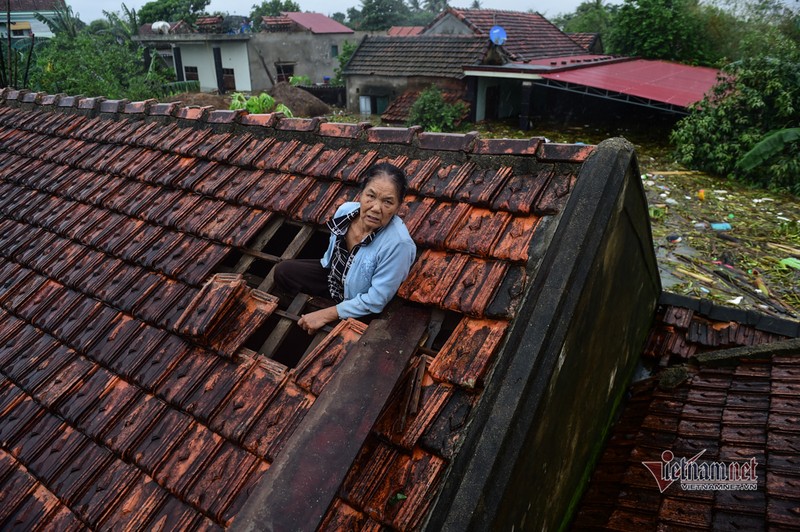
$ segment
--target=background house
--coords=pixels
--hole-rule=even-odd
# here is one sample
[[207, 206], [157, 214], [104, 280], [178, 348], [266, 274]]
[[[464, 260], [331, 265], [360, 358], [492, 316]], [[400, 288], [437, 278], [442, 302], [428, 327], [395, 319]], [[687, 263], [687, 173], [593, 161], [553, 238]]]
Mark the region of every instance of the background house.
[[20, 0], [12, 2], [0, 4], [0, 37], [5, 38], [8, 34], [7, 22], [8, 14], [6, 10], [10, 3], [11, 9], [11, 35], [12, 39], [30, 38], [31, 33], [37, 37], [53, 37], [50, 27], [36, 19], [34, 12], [46, 17], [53, 16], [59, 0]]
[[[700, 100], [716, 81], [717, 70], [660, 61], [652, 61], [598, 54], [599, 40], [590, 36], [570, 37], [538, 14], [481, 9], [473, 10], [448, 8], [424, 29], [421, 35], [405, 37], [410, 40], [403, 45], [401, 36], [387, 40], [365, 40], [345, 69], [348, 86], [348, 109], [366, 111], [366, 97], [381, 103], [368, 110], [373, 113], [381, 111], [407, 89], [417, 94], [423, 84], [437, 84], [444, 89], [461, 90], [460, 96], [471, 105], [471, 120], [498, 119], [516, 119], [520, 129], [527, 130], [538, 120], [549, 118], [601, 117], [612, 120], [619, 116], [640, 112], [642, 118], [683, 116], [689, 105]], [[458, 53], [459, 39], [473, 39], [484, 46]], [[504, 27], [505, 37], [496, 43], [490, 43], [491, 29], [496, 26]], [[446, 69], [442, 67], [442, 54], [448, 54], [451, 62]], [[402, 108], [407, 108], [413, 93], [402, 97]], [[390, 118], [395, 119], [401, 114], [392, 112]], [[435, 42], [423, 40], [436, 36]]]
[[[468, 84], [463, 73], [464, 65], [480, 64], [488, 57], [490, 46], [486, 39], [469, 35], [443, 36], [416, 35], [407, 37], [368, 36], [363, 39], [347, 65], [343, 73], [346, 79], [348, 109], [366, 114], [384, 114], [389, 104], [408, 91], [415, 94], [433, 84], [458, 98], [463, 97], [468, 101], [473, 101], [475, 87]], [[402, 121], [403, 116], [392, 116], [398, 121]]]
[[211, 18], [201, 20], [202, 31], [188, 30], [186, 25], [173, 25], [168, 35], [142, 31], [137, 39], [144, 44], [162, 50], [161, 55], [172, 58], [177, 80], [198, 80], [203, 91], [228, 91], [259, 92], [269, 90], [276, 82], [287, 81], [292, 76], [308, 76], [312, 83], [321, 83], [334, 76], [334, 70], [339, 64], [338, 56], [345, 41], [354, 42], [364, 34], [357, 35], [349, 28], [323, 15], [316, 13], [288, 13], [275, 17], [264, 17], [260, 32], [240, 31], [223, 32], [224, 21]]
[[307, 76], [312, 83], [321, 83], [334, 76], [334, 71], [339, 65], [339, 55], [345, 42], [356, 43], [365, 33], [358, 33], [334, 20], [318, 13], [287, 12], [278, 17], [264, 17], [261, 27], [263, 31], [252, 34], [248, 45], [250, 69], [254, 90], [265, 90], [271, 87], [275, 82], [286, 81], [292, 76]]

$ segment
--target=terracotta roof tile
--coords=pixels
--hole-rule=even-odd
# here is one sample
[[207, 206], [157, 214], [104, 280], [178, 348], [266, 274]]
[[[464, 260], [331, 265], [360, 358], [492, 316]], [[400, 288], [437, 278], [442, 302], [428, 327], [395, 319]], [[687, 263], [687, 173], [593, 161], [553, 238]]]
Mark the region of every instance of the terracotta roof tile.
[[459, 79], [463, 77], [463, 66], [480, 63], [488, 50], [488, 40], [480, 37], [461, 35], [420, 35], [403, 37], [377, 36], [367, 36], [361, 43], [343, 72], [347, 75], [429, 76], [446, 77]]
[[[735, 325], [744, 328], [749, 316], [741, 311], [722, 312], [711, 305], [700, 307], [695, 300], [684, 300], [668, 295], [663, 298], [672, 304], [660, 308], [654, 330], [671, 328], [675, 334], [685, 334], [694, 326], [697, 331], [692, 341], [699, 342], [697, 364], [686, 373], [687, 380], [675, 388], [660, 388], [655, 377], [635, 384], [633, 400], [612, 432], [609, 446], [604, 452], [573, 526], [614, 527], [623, 508], [637, 508], [641, 519], [662, 527], [689, 527], [693, 529], [715, 530], [719, 527], [760, 529], [771, 526], [798, 526], [796, 495], [787, 495], [798, 479], [789, 456], [795, 454], [792, 421], [800, 409], [798, 401], [787, 403], [783, 400], [794, 396], [781, 394], [781, 384], [787, 368], [797, 366], [797, 357], [769, 356], [769, 347], [765, 346], [760, 355], [752, 359], [726, 346], [708, 356], [699, 353], [709, 350], [718, 339], [699, 333], [701, 324], [705, 330], [723, 330]], [[659, 461], [664, 450], [671, 450], [676, 457], [693, 455], [705, 449], [701, 460], [736, 462], [757, 461], [757, 490], [684, 491], [676, 483], [660, 494], [650, 473], [640, 464], [644, 460]], [[718, 322], [710, 318], [711, 313], [743, 321], [734, 323]], [[631, 504], [633, 496], [643, 497], [642, 492], [649, 492], [647, 505]], [[771, 341], [771, 334], [749, 335], [764, 344]], [[616, 484], [610, 487], [606, 471], [615, 471]], [[653, 352], [650, 344], [644, 354]]]
[[[278, 309], [274, 297], [256, 289], [279, 254], [313, 254], [326, 237], [320, 227], [340, 203], [355, 198], [363, 172], [377, 161], [390, 161], [408, 172], [412, 193], [402, 213], [421, 254], [400, 292], [401, 298], [447, 310], [442, 335], [408, 367], [413, 373], [424, 361], [414, 410], [396, 430], [414, 376], [407, 372], [370, 439], [381, 439], [384, 477], [352, 478], [364, 491], [358, 498], [339, 498], [338, 508], [368, 528], [414, 528], [422, 522], [446, 468], [464, 436], [467, 421], [523, 293], [530, 242], [540, 218], [530, 213], [560, 208], [586, 151], [538, 150], [539, 142], [487, 143], [471, 135], [427, 135], [417, 129], [387, 128], [199, 111], [195, 113], [153, 101], [105, 103], [98, 99], [50, 98], [58, 106], [43, 107], [46, 95], [34, 95], [20, 108], [21, 93], [6, 91], [0, 115], [0, 433], [14, 455], [0, 453], [0, 493], [13, 492], [11, 506], [0, 505], [6, 516], [29, 528], [54, 526], [102, 528], [229, 527], [314, 404], [360, 344], [368, 325], [347, 319], [309, 345], [291, 332], [269, 357], [300, 360], [294, 370], [256, 351], [280, 323], [291, 323], [291, 313]], [[467, 354], [455, 349], [464, 334], [478, 339]], [[503, 153], [503, 168], [485, 156]], [[567, 161], [554, 167], [548, 156]]]
[[[484, 9], [465, 9], [449, 8], [436, 19], [451, 15], [465, 23], [477, 35], [488, 37], [492, 26], [500, 25], [507, 31], [508, 39], [502, 47], [518, 60], [527, 60], [546, 57], [556, 57], [582, 54], [586, 51], [564, 33], [538, 13]], [[431, 27], [435, 27], [435, 21], [428, 25], [425, 32], [431, 32]]]
[[285, 442], [286, 435], [297, 425], [313, 403], [313, 397], [298, 386], [286, 380], [277, 393], [273, 395], [268, 407], [256, 422], [244, 440], [243, 445], [257, 456], [268, 461], [272, 461]]

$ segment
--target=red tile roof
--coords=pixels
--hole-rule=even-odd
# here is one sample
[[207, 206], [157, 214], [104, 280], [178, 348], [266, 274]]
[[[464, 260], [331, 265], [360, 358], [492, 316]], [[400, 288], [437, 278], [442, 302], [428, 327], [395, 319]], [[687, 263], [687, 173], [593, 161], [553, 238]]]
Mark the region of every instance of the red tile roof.
[[346, 66], [344, 73], [348, 75], [419, 76], [433, 76], [459, 79], [463, 78], [463, 66], [479, 64], [488, 50], [488, 42], [484, 39], [472, 36], [440, 35], [429, 36], [425, 35], [402, 37], [370, 36], [365, 37]]
[[[793, 528], [800, 526], [800, 492], [796, 488], [800, 480], [798, 468], [793, 465], [797, 455], [795, 420], [800, 414], [796, 393], [800, 380], [800, 341], [787, 338], [800, 338], [800, 324], [750, 312], [716, 306], [711, 303], [665, 294], [645, 351], [645, 357], [656, 356], [662, 363], [686, 361], [690, 355], [694, 365], [680, 364], [633, 385], [630, 398], [593, 473], [573, 523], [573, 529], [690, 528], [694, 530]], [[662, 492], [643, 462], [663, 463], [663, 451], [671, 451], [676, 459], [691, 457], [704, 451], [698, 462], [743, 462], [756, 459], [757, 489], [752, 490], [691, 491], [676, 483], [667, 485]]]
[[392, 26], [387, 32], [387, 36], [409, 36], [418, 35], [422, 33], [425, 27], [423, 26]]
[[[11, 12], [27, 12], [50, 11], [54, 11], [61, 2], [58, 0], [17, 0], [11, 4]], [[6, 12], [6, 4], [3, 4], [0, 8], [0, 12]]]
[[330, 33], [340, 34], [344, 33], [349, 34], [355, 33], [352, 29], [320, 13], [306, 12], [287, 12], [282, 14], [302, 27], [316, 34], [332, 34]]
[[[464, 418], [478, 399], [526, 288], [528, 253], [540, 219], [563, 208], [581, 165], [594, 147], [544, 144], [540, 139], [492, 140], [403, 129], [188, 108], [177, 105], [56, 96], [5, 90], [0, 108], [0, 482], [0, 522], [48, 528], [212, 528], [231, 525], [286, 447], [362, 337], [381, 335], [356, 320], [343, 321], [311, 343], [292, 326], [296, 310], [277, 308], [269, 270], [279, 258], [320, 253], [326, 239], [321, 226], [341, 202], [354, 198], [360, 176], [375, 161], [391, 161], [408, 174], [411, 191], [402, 213], [421, 252], [398, 296], [443, 312], [429, 325], [430, 338], [414, 355], [393, 399], [374, 427], [325, 519], [331, 524], [352, 520], [406, 529], [421, 524], [465, 429]], [[401, 398], [412, 381], [419, 394], [419, 404]], [[398, 485], [406, 499], [396, 499]]]
[[491, 28], [497, 25], [503, 27], [508, 38], [502, 46], [514, 59], [520, 61], [548, 57], [553, 57], [584, 54], [585, 50], [578, 45], [566, 34], [538, 13], [484, 9], [465, 9], [449, 8], [428, 25], [429, 30], [444, 17], [451, 16], [461, 21], [477, 35], [481, 36], [488, 42]]
[[594, 45], [599, 38], [600, 34], [598, 33], [567, 33], [569, 37], [586, 51], [595, 52], [592, 49]]

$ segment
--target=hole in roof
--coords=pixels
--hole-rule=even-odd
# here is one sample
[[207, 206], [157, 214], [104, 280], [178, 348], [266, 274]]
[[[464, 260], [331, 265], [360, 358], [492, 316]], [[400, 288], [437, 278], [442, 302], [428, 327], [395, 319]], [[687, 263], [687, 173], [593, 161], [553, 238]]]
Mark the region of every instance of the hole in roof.
[[273, 237], [268, 241], [266, 245], [261, 251], [264, 253], [280, 256], [284, 252], [300, 230], [300, 227], [289, 223], [283, 223], [278, 229]]
[[313, 340], [314, 336], [308, 334], [298, 326], [293, 324], [283, 342], [278, 348], [272, 358], [277, 362], [281, 363], [292, 369], [296, 366]]
[[255, 259], [248, 268], [246, 273], [244, 274], [247, 279], [248, 284], [256, 283], [254, 286], [258, 286], [269, 274], [275, 264], [274, 262], [262, 259]]
[[235, 248], [231, 248], [225, 256], [220, 264], [214, 271], [224, 273], [232, 272], [239, 262], [243, 255], [242, 252]]
[[247, 340], [243, 347], [259, 353], [264, 343], [275, 328], [281, 318], [277, 314], [272, 314], [263, 325], [256, 330]]
[[446, 311], [442, 326], [439, 332], [434, 339], [430, 349], [435, 351], [439, 351], [449, 339], [452, 335], [456, 327], [464, 316], [462, 314], [451, 311]]
[[317, 258], [322, 258], [327, 248], [329, 240], [329, 233], [318, 230], [314, 232], [306, 245], [301, 249], [296, 258], [304, 259]]

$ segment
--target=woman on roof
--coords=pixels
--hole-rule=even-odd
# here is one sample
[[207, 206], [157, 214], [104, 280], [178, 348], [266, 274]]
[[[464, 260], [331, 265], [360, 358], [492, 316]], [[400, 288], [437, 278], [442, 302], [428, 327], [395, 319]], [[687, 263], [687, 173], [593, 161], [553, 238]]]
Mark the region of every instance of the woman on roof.
[[406, 179], [402, 170], [388, 163], [379, 163], [369, 168], [365, 175], [357, 201], [343, 204], [327, 224], [331, 234], [328, 247], [322, 259], [297, 259], [282, 261], [276, 265], [274, 278], [279, 291], [292, 295], [302, 292], [310, 295], [331, 298], [336, 304], [301, 316], [297, 325], [310, 334], [336, 319], [357, 318], [381, 312], [406, 278], [415, 259], [416, 247], [404, 223], [397, 215], [406, 191]]

